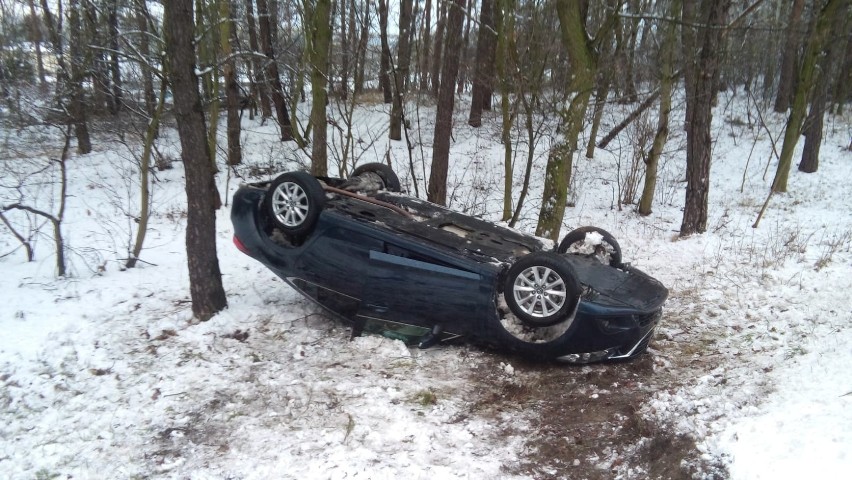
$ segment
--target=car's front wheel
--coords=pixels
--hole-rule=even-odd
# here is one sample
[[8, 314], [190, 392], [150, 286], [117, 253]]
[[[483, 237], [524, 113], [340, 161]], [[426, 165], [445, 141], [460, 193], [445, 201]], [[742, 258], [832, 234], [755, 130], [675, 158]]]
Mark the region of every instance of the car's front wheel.
[[622, 253], [621, 248], [613, 235], [606, 231], [600, 228], [592, 226], [584, 226], [576, 229], [568, 233], [559, 244], [557, 251], [562, 254], [573, 254], [584, 255], [596, 258], [603, 263], [618, 268], [622, 265]]
[[271, 182], [264, 200], [265, 208], [275, 227], [290, 235], [306, 235], [314, 228], [325, 201], [325, 194], [322, 186], [317, 179], [305, 172], [288, 172], [279, 176]]
[[572, 265], [565, 259], [551, 252], [535, 252], [520, 258], [509, 269], [504, 286], [504, 298], [511, 312], [527, 326], [535, 328], [552, 326], [568, 319], [576, 311], [582, 291]]

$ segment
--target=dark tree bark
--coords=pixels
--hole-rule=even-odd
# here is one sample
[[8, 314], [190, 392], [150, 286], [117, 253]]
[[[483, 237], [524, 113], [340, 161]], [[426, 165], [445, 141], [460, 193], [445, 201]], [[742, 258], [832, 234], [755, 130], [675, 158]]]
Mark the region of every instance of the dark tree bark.
[[431, 44], [430, 35], [431, 37], [431, 18], [432, 0], [426, 0], [424, 8], [424, 20], [422, 25], [421, 44], [419, 51], [420, 58], [419, 67], [420, 74], [419, 87], [420, 92], [428, 90], [429, 84], [429, 64]]
[[198, 91], [198, 79], [195, 72], [195, 55], [193, 41], [195, 35], [192, 0], [170, 0], [164, 4], [166, 48], [169, 64], [169, 72], [174, 98], [174, 112], [181, 144], [181, 157], [184, 165], [187, 197], [187, 219], [186, 240], [192, 310], [196, 318], [205, 321], [227, 306], [216, 250], [215, 210], [218, 206], [218, 194], [215, 186], [214, 173], [207, 146], [205, 119]]
[[491, 101], [495, 72], [495, 60], [497, 40], [494, 17], [494, 0], [482, 0], [477, 45], [475, 71], [473, 79], [471, 107], [468, 122], [470, 126], [477, 127], [481, 126], [482, 110], [491, 110]]
[[440, 88], [438, 98], [435, 130], [433, 144], [433, 155], [428, 190], [428, 201], [446, 206], [447, 180], [452, 123], [456, 78], [458, 73], [465, 0], [446, 0], [448, 15], [446, 37], [446, 52], [443, 63]]
[[[686, 123], [687, 127], [687, 184], [683, 219], [679, 234], [683, 236], [705, 232], [708, 214], [708, 197], [709, 193], [711, 153], [712, 145], [710, 132], [716, 72], [719, 67], [719, 47], [721, 43], [722, 30], [731, 0], [702, 0], [698, 6], [688, 1], [683, 3], [683, 39], [687, 103]], [[696, 33], [696, 28], [688, 25], [698, 25]]]
[[357, 95], [363, 93], [363, 89], [365, 76], [366, 58], [366, 54], [369, 36], [369, 27], [371, 22], [370, 15], [370, 8], [371, 0], [368, 0], [363, 3], [364, 7], [364, 12], [361, 18], [360, 31], [356, 57], [356, 63], [354, 85], [354, 93]]
[[459, 71], [457, 75], [457, 93], [460, 94], [464, 92], [464, 85], [467, 81], [468, 71], [468, 50], [471, 24], [475, 15], [473, 0], [466, 0], [465, 3], [466, 15], [466, 19], [464, 23], [464, 33], [460, 48], [460, 62]]
[[268, 83], [262, 58], [265, 54], [261, 53], [257, 36], [255, 16], [253, 6], [253, 0], [245, 0], [245, 4], [249, 44], [252, 55], [252, 65], [255, 74], [251, 81], [256, 99], [260, 104], [261, 114], [263, 119], [272, 117], [272, 110], [268, 90]]
[[775, 177], [772, 184], [772, 192], [786, 192], [789, 172], [795, 147], [802, 132], [802, 126], [807, 106], [807, 101], [814, 86], [817, 67], [818, 57], [825, 47], [829, 38], [832, 23], [843, 5], [847, 4], [849, 0], [829, 0], [817, 15], [815, 24], [810, 34], [802, 60], [800, 68], [794, 97], [790, 107], [790, 111]]
[[392, 103], [393, 96], [390, 76], [391, 62], [391, 54], [389, 45], [387, 32], [388, 20], [388, 8], [387, 4], [388, 0], [378, 0], [379, 20], [380, 29], [381, 51], [379, 82], [383, 95], [384, 103]]
[[783, 46], [781, 67], [777, 94], [774, 107], [775, 111], [780, 113], [784, 112], [788, 109], [793, 98], [793, 87], [794, 87], [797, 58], [797, 53], [800, 45], [801, 31], [802, 26], [801, 17], [804, 5], [804, 0], [793, 0], [789, 19], [785, 41]]
[[69, 46], [70, 62], [70, 93], [69, 110], [74, 127], [75, 136], [77, 140], [77, 153], [82, 154], [89, 154], [92, 149], [88, 128], [85, 104], [85, 95], [83, 84], [85, 74], [84, 70], [83, 39], [81, 26], [80, 7], [78, 0], [71, 0], [69, 16], [70, 38]]
[[238, 45], [236, 26], [234, 21], [235, 11], [234, 4], [229, 1], [221, 1], [219, 5], [221, 10], [220, 14], [222, 29], [220, 36], [222, 51], [224, 57], [223, 74], [225, 86], [227, 113], [227, 164], [232, 166], [242, 163], [242, 153], [240, 140], [241, 128], [239, 97], [239, 89], [237, 80], [236, 59], [233, 54]]
[[412, 0], [402, 0], [400, 5], [399, 36], [397, 64], [396, 69], [393, 69], [392, 76], [394, 87], [394, 91], [389, 130], [389, 138], [393, 140], [401, 140], [402, 136], [403, 104], [403, 97], [406, 87], [410, 61], [410, 52], [409, 33], [412, 21]]
[[[847, 18], [841, 7], [840, 13], [832, 19], [833, 23], [831, 37], [834, 41], [828, 42], [825, 54], [819, 58], [814, 90], [808, 115], [804, 122], [803, 133], [805, 140], [801, 161], [797, 170], [807, 173], [813, 173], [818, 170], [820, 149], [823, 135], [824, 117], [829, 105], [830, 90], [836, 74], [840, 69], [844, 44], [838, 39], [842, 38]], [[850, 0], [845, 0], [846, 8], [850, 5]]]
[[444, 31], [447, 17], [447, 4], [449, 0], [435, 0], [440, 3], [439, 8], [439, 14], [433, 44], [433, 50], [432, 63], [430, 75], [432, 92], [437, 97], [440, 85], [440, 76], [441, 72], [442, 56], [444, 49], [445, 35]]
[[34, 44], [35, 48], [37, 64], [37, 70], [40, 88], [44, 91], [47, 86], [46, 77], [42, 53], [41, 44], [43, 40], [37, 14], [34, 0], [28, 0], [28, 4], [31, 18], [31, 22], [30, 29], [31, 39]]
[[265, 71], [268, 84], [272, 94], [272, 101], [275, 107], [282, 141], [293, 141], [294, 138], [286, 100], [273, 47], [272, 28], [267, 0], [257, 0], [260, 44], [266, 59], [266, 66]]

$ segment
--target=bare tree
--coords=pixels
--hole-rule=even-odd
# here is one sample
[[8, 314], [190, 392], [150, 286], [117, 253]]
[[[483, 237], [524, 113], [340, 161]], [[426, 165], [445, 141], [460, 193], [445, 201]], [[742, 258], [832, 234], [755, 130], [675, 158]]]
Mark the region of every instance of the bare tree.
[[388, 0], [378, 0], [379, 20], [380, 30], [381, 52], [379, 79], [380, 86], [383, 93], [384, 103], [392, 103], [392, 89], [390, 76], [391, 64], [391, 53], [389, 45], [387, 29], [388, 25]]
[[840, 10], [850, 0], [829, 0], [819, 13], [814, 27], [807, 42], [807, 46], [802, 59], [797, 85], [791, 107], [775, 177], [772, 184], [772, 192], [786, 192], [789, 172], [795, 147], [800, 137], [807, 104], [807, 100], [814, 85], [818, 55], [824, 48], [828, 39], [831, 28], [831, 23]]
[[429, 201], [442, 205], [446, 205], [447, 183], [449, 156], [456, 78], [458, 70], [465, 0], [445, 0], [448, 12], [446, 32], [446, 48], [442, 70], [436, 117], [435, 130], [433, 144], [433, 154], [427, 196]]
[[329, 51], [331, 43], [331, 0], [317, 0], [311, 9], [306, 7], [305, 13], [311, 25], [309, 51], [309, 60], [311, 72], [312, 98], [311, 123], [313, 127], [312, 156], [311, 171], [314, 176], [327, 176], [328, 168], [326, 106], [328, 102], [328, 92], [327, 88]]
[[184, 165], [187, 197], [187, 213], [186, 246], [193, 314], [200, 320], [205, 321], [227, 306], [217, 255], [216, 242], [215, 211], [218, 207], [218, 195], [215, 184], [213, 167], [206, 144], [206, 131], [205, 120], [198, 91], [198, 79], [195, 72], [195, 54], [193, 43], [195, 32], [192, 0], [171, 0], [164, 3], [166, 41], [170, 77], [174, 98], [174, 112], [181, 144], [181, 157]]
[[471, 98], [471, 105], [468, 123], [475, 128], [481, 126], [482, 120], [482, 110], [491, 110], [491, 101], [495, 71], [495, 60], [497, 41], [497, 34], [495, 30], [494, 11], [494, 0], [482, 0], [478, 33], [475, 69]]
[[776, 112], [785, 112], [789, 107], [792, 100], [798, 52], [800, 43], [802, 24], [801, 18], [804, 5], [804, 0], [793, 0], [791, 6], [789, 19], [786, 30], [785, 41], [783, 45], [779, 82], [774, 108]]
[[710, 133], [716, 73], [719, 67], [719, 47], [721, 42], [722, 30], [731, 0], [703, 0], [697, 5], [693, 2], [684, 2], [682, 13], [683, 21], [682, 34], [687, 102], [686, 118], [687, 132], [687, 181], [684, 211], [680, 234], [684, 236], [705, 231], [707, 222], [712, 141]]
[[272, 111], [268, 91], [268, 82], [266, 79], [266, 71], [261, 60], [266, 54], [260, 52], [256, 26], [256, 17], [254, 13], [253, 0], [245, 0], [246, 20], [246, 28], [248, 32], [249, 44], [251, 50], [252, 66], [255, 75], [250, 79], [252, 87], [253, 96], [260, 105], [261, 114], [263, 119], [272, 117]]
[[412, 0], [402, 0], [400, 4], [399, 36], [396, 68], [392, 69], [392, 73], [394, 89], [389, 131], [389, 138], [393, 140], [401, 140], [402, 136], [403, 104], [403, 97], [407, 83], [407, 79], [409, 71], [410, 55], [410, 50], [409, 35], [412, 23]]
[[573, 166], [573, 155], [594, 85], [596, 72], [598, 67], [598, 51], [600, 43], [609, 36], [617, 21], [615, 8], [609, 8], [605, 18], [594, 39], [591, 39], [586, 29], [586, 13], [581, 1], [556, 2], [556, 8], [560, 26], [561, 42], [571, 62], [572, 72], [568, 89], [574, 95], [560, 113], [560, 130], [562, 134], [553, 147], [548, 157], [544, 184], [543, 199], [535, 235], [557, 240], [561, 228], [567, 201], [568, 187]]
[[272, 96], [272, 100], [275, 107], [282, 141], [290, 141], [294, 140], [291, 121], [288, 113], [287, 104], [280, 78], [279, 71], [274, 49], [272, 26], [267, 0], [257, 0], [260, 45], [266, 58], [265, 74]]
[[236, 59], [233, 54], [237, 43], [237, 33], [234, 21], [235, 11], [233, 3], [228, 0], [218, 0], [220, 12], [220, 36], [221, 48], [224, 58], [223, 73], [225, 84], [225, 88], [227, 112], [227, 165], [239, 165], [242, 161], [242, 151], [240, 142], [241, 128], [239, 97], [239, 89], [237, 79]]

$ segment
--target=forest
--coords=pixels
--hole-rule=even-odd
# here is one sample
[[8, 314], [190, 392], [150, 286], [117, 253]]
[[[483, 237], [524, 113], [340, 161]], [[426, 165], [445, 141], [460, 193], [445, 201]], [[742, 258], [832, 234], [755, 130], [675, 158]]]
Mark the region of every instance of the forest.
[[[587, 478], [747, 478], [781, 471], [738, 460], [736, 442], [764, 394], [845, 384], [829, 366], [806, 387], [780, 380], [784, 368], [825, 367], [817, 346], [848, 359], [851, 314], [840, 293], [847, 287], [852, 245], [848, 177], [852, 155], [852, 0], [0, 0], [0, 266], [10, 273], [1, 288], [24, 289], [1, 311], [21, 337], [0, 349], [0, 410], [10, 423], [0, 437], [50, 429], [37, 420], [51, 402], [81, 413], [87, 408], [71, 394], [115, 377], [95, 406], [126, 405], [127, 373], [141, 370], [150, 418], [125, 417], [127, 424], [144, 423], [153, 434], [132, 441], [144, 453], [116, 477], [156, 471], [164, 475], [192, 475], [223, 451], [236, 459], [239, 441], [271, 473], [321, 449], [327, 439], [296, 413], [329, 411], [344, 437], [320, 459], [293, 470], [304, 477], [330, 471], [335, 479], [365, 471], [392, 478], [412, 468], [453, 478], [470, 458], [473, 477], [559, 478], [576, 473]], [[369, 161], [386, 163], [398, 173], [405, 193], [556, 242], [574, 226], [595, 223], [620, 234], [636, 261], [670, 286], [670, 301], [651, 358], [616, 372], [595, 366], [583, 371], [588, 381], [464, 349], [463, 362], [446, 351], [424, 357], [366, 338], [346, 347], [342, 358], [358, 363], [357, 348], [377, 352], [376, 368], [361, 382], [349, 379], [326, 351], [347, 335], [290, 292], [280, 294], [230, 246], [229, 201], [239, 182], [264, 181], [291, 169], [342, 178]], [[586, 425], [575, 419], [549, 429], [517, 408], [525, 403], [547, 412], [561, 411], [547, 383], [568, 381], [582, 395], [560, 400], [579, 408], [627, 383], [630, 393], [608, 402], [588, 442], [569, 441], [570, 461], [548, 455], [553, 439], [575, 438]], [[238, 400], [260, 410], [280, 400], [251, 370], [260, 361], [288, 381], [286, 415], [295, 431], [310, 431], [305, 449], [285, 457], [263, 457], [256, 445], [283, 427], [231, 409]], [[40, 436], [41, 460], [26, 460], [19, 448], [0, 449], [0, 462], [21, 476], [92, 472], [72, 458], [73, 445], [44, 448]], [[239, 384], [258, 395], [250, 401], [222, 381], [186, 394], [176, 376], [157, 377], [172, 366], [157, 350], [179, 359], [178, 370], [192, 376], [212, 375], [196, 363], [207, 357], [240, 373]], [[403, 440], [387, 432], [371, 438], [390, 414], [425, 430]], [[190, 399], [240, 424], [205, 416], [206, 431], [179, 423], [203, 414], [176, 403]], [[307, 362], [305, 389], [274, 353], [275, 340], [284, 342], [287, 360]], [[839, 428], [832, 446], [852, 443], [852, 417], [845, 413], [836, 427], [818, 419], [813, 428]], [[384, 464], [372, 457], [404, 441], [411, 458]], [[468, 403], [469, 387], [443, 380], [443, 374], [490, 384]], [[121, 454], [112, 435], [96, 440], [112, 453], [100, 468], [113, 468]], [[364, 443], [369, 454], [346, 466], [339, 456], [352, 453], [351, 437]], [[479, 423], [502, 418], [510, 410], [520, 418], [497, 432]], [[115, 326], [107, 338], [125, 346], [110, 351], [90, 329]], [[356, 396], [335, 391], [337, 381], [375, 404], [358, 414]], [[230, 449], [209, 439], [247, 427]], [[422, 459], [443, 431], [439, 463]], [[36, 382], [41, 395], [14, 393], [26, 381]], [[424, 388], [407, 376], [432, 368]], [[216, 462], [213, 477], [242, 472]], [[474, 437], [512, 454], [467, 444]], [[790, 455], [791, 445], [784, 444], [766, 463]], [[205, 451], [194, 458], [179, 443], [183, 440]], [[68, 433], [80, 427], [78, 419], [61, 424]], [[50, 337], [69, 328], [71, 341]], [[627, 433], [605, 439], [608, 427]], [[85, 301], [83, 291], [104, 296]], [[754, 378], [758, 370], [779, 378]], [[89, 374], [67, 373], [67, 364]], [[808, 461], [800, 457], [788, 474]]]

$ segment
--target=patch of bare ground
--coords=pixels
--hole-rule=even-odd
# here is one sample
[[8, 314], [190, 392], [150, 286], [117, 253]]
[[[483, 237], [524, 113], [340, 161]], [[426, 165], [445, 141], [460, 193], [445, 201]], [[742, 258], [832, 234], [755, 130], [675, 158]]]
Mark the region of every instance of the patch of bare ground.
[[[512, 359], [513, 374], [507, 374], [498, 365], [501, 357], [484, 358], [478, 369], [482, 395], [471, 407], [477, 415], [494, 417], [502, 435], [527, 437], [523, 450], [517, 453], [519, 462], [504, 467], [508, 474], [524, 475], [539, 479], [691, 479], [698, 475], [707, 478], [726, 478], [724, 466], [706, 464], [692, 439], [672, 432], [643, 418], [639, 410], [658, 390], [675, 388], [681, 383], [679, 378], [693, 378], [707, 367], [694, 362], [673, 368], [659, 366], [652, 352], [628, 362], [575, 366], [556, 364], [526, 363]], [[527, 419], [528, 427], [521, 432], [515, 422], [499, 421], [513, 414]]]

